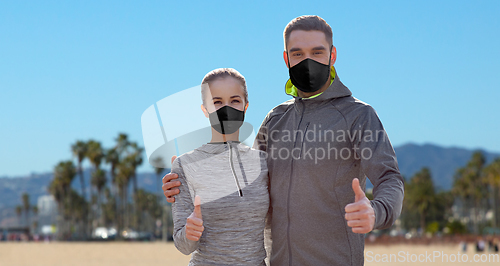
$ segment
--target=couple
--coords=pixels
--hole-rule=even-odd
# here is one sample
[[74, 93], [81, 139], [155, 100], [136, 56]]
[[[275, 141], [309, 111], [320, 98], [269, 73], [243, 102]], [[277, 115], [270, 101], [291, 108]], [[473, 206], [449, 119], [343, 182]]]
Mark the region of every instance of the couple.
[[[364, 265], [364, 234], [374, 229], [389, 228], [400, 214], [404, 192], [403, 179], [399, 172], [395, 154], [377, 115], [372, 107], [351, 96], [350, 90], [341, 83], [334, 67], [336, 50], [332, 43], [332, 30], [324, 20], [317, 16], [302, 16], [292, 20], [284, 30], [285, 50], [283, 54], [290, 76], [285, 86], [286, 93], [294, 98], [279, 105], [269, 112], [259, 129], [253, 149], [239, 143], [239, 128], [243, 122], [248, 103], [246, 84], [243, 76], [233, 69], [217, 69], [207, 74], [202, 82], [202, 111], [212, 124], [212, 141], [173, 160], [171, 173], [163, 177], [163, 189], [168, 201], [173, 204], [175, 246], [185, 254], [193, 253], [190, 265], [265, 265], [266, 253], [271, 265]], [[374, 199], [368, 201], [364, 192], [366, 177], [372, 182]]]

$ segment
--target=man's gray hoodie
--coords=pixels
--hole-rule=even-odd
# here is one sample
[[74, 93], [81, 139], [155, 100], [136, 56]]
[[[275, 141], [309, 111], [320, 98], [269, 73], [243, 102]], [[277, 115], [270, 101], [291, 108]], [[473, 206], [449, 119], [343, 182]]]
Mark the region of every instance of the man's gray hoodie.
[[390, 227], [401, 213], [404, 190], [403, 179], [399, 171], [394, 150], [374, 109], [369, 105], [351, 96], [350, 90], [342, 84], [337, 75], [326, 91], [314, 98], [304, 98], [296, 97], [279, 105], [269, 112], [262, 124], [253, 147], [266, 151], [270, 182], [272, 251], [271, 266], [292, 265], [340, 265], [364, 265], [364, 234], [353, 233], [345, 219], [345, 205], [354, 202], [355, 196], [352, 187], [352, 179], [359, 178], [362, 189], [366, 188], [366, 176], [374, 186], [373, 191], [374, 199], [370, 202], [376, 216], [374, 229], [382, 229]]

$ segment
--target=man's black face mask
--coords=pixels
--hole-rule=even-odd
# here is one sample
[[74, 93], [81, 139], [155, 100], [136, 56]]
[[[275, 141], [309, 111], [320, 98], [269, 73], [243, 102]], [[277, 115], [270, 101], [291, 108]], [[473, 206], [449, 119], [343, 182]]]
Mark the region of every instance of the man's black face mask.
[[241, 111], [229, 106], [225, 106], [220, 108], [214, 112], [209, 113], [209, 119], [212, 127], [218, 132], [222, 134], [231, 134], [236, 132], [240, 128], [243, 123], [244, 119], [244, 111]]
[[305, 59], [299, 63], [292, 67], [289, 67], [289, 73], [292, 84], [302, 91], [308, 93], [317, 91], [329, 80], [330, 74], [331, 50], [329, 56], [329, 61], [328, 65], [323, 64], [309, 58]]

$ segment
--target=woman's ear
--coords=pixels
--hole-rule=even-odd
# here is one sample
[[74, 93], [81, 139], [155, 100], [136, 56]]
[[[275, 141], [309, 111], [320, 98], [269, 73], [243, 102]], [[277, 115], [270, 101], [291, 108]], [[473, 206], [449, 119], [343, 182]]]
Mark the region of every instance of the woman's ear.
[[209, 113], [208, 112], [202, 103], [201, 107], [201, 111], [202, 110], [206, 118], [207, 117], [208, 118], [209, 117]]
[[331, 60], [331, 66], [333, 66], [336, 61], [337, 55], [336, 47], [332, 45]]
[[249, 102], [248, 101], [245, 105], [244, 110], [245, 114], [248, 107], [249, 103]]

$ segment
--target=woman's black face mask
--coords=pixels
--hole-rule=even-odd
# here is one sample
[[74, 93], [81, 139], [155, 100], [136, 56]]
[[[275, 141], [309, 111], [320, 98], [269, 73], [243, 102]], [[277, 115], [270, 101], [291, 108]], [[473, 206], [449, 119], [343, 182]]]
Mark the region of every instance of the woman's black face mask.
[[243, 124], [245, 111], [241, 111], [229, 106], [224, 106], [215, 111], [216, 112], [209, 113], [209, 119], [212, 127], [218, 132], [222, 134], [231, 134], [236, 132], [241, 126]]

